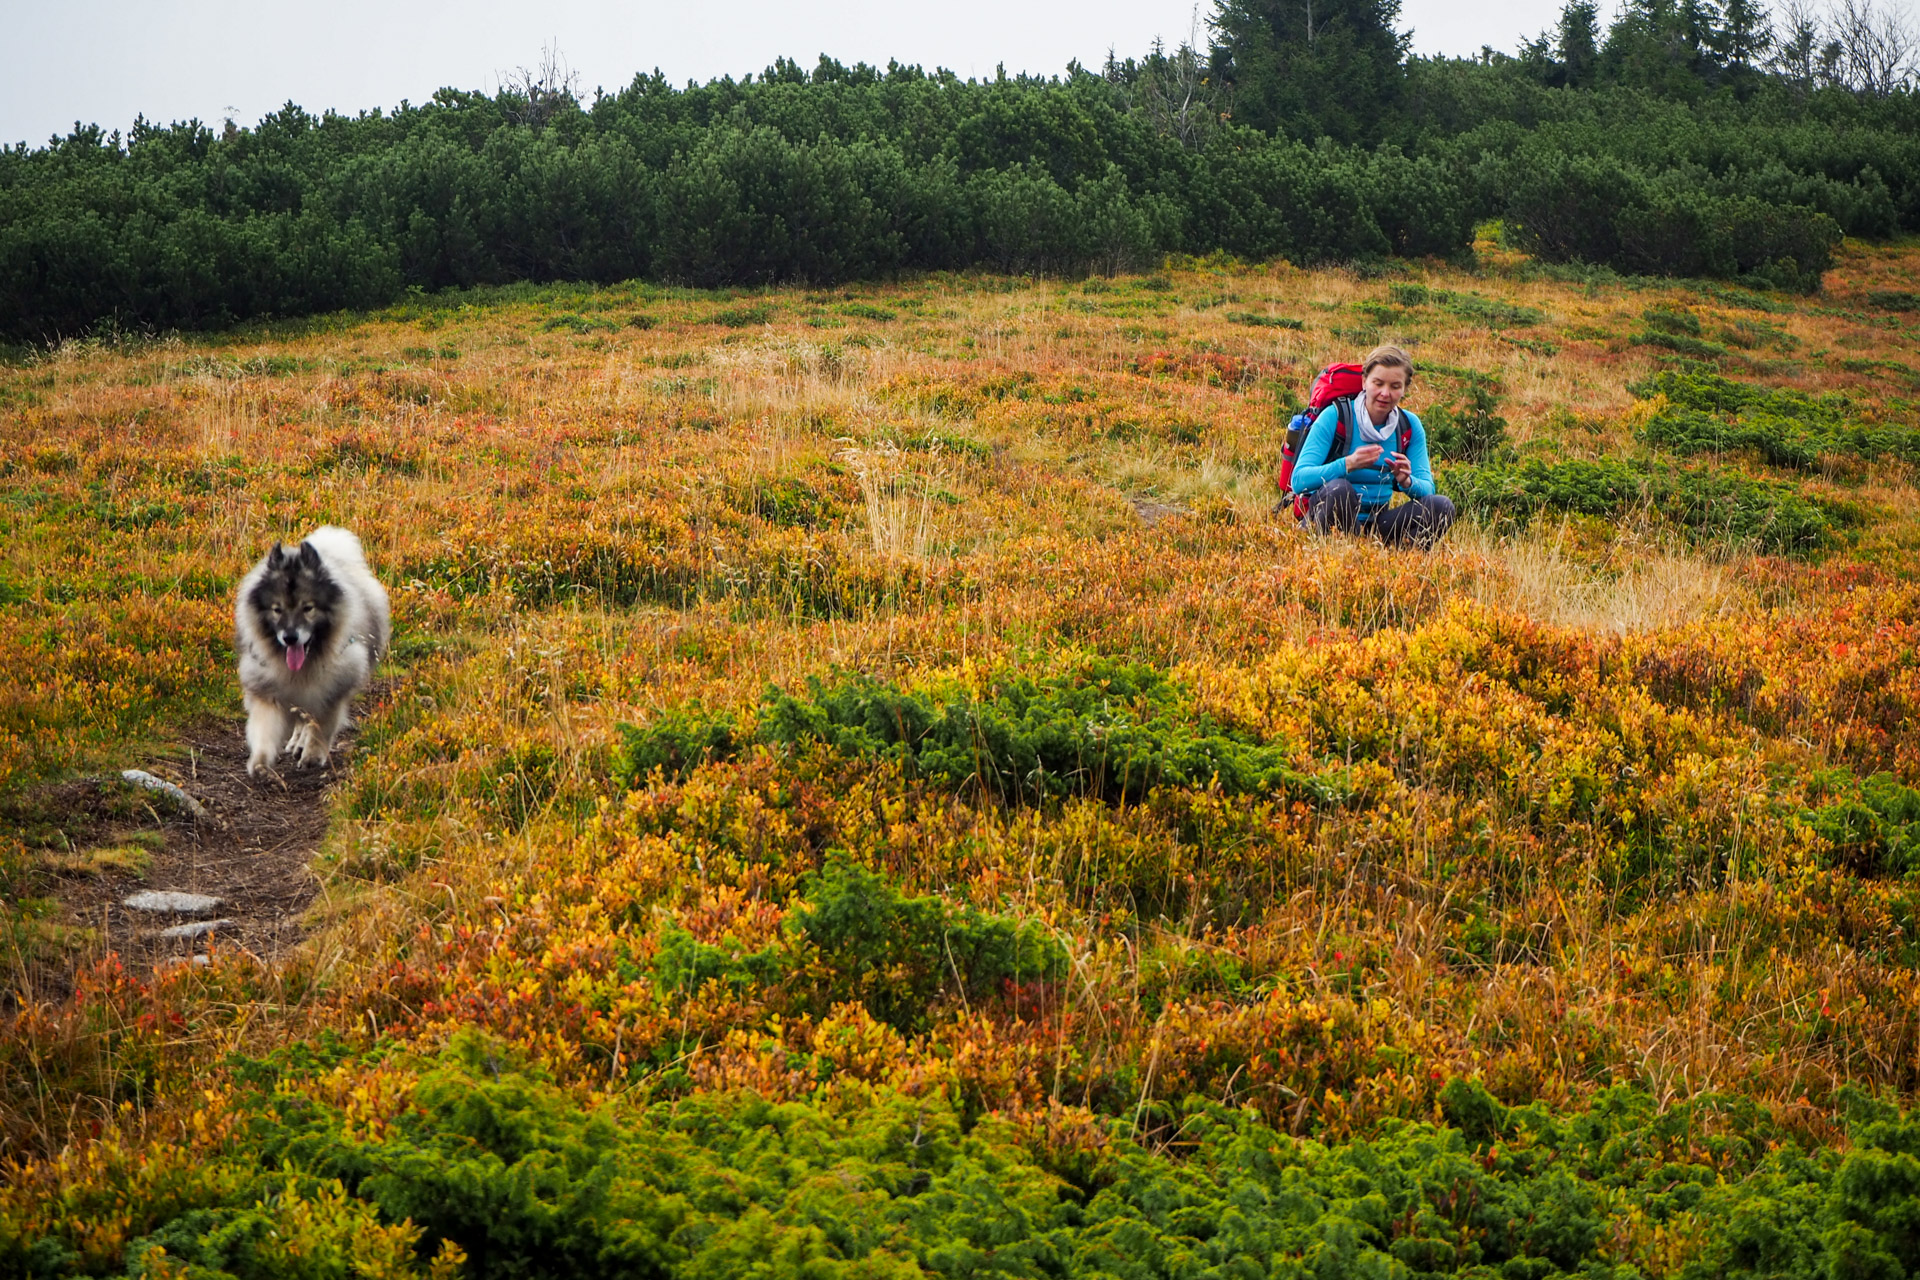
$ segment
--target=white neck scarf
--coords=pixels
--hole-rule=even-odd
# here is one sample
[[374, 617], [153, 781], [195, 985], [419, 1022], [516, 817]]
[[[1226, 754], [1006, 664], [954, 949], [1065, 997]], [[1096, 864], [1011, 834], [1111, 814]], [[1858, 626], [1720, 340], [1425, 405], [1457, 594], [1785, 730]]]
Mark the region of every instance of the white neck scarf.
[[1363, 391], [1355, 400], [1360, 443], [1385, 445], [1396, 436], [1399, 424], [1400, 411], [1397, 407], [1391, 410], [1383, 423], [1376, 425], [1372, 421], [1366, 395]]

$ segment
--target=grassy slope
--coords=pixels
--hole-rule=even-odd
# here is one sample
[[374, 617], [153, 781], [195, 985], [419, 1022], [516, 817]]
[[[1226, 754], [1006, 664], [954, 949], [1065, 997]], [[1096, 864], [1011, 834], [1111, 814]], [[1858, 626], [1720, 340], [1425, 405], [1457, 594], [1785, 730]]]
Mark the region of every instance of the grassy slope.
[[[1849, 845], [1813, 818], [1881, 771], [1917, 784], [1913, 471], [1836, 455], [1794, 474], [1733, 454], [1708, 465], [1765, 474], [1873, 516], [1833, 551], [1793, 560], [1682, 534], [1644, 509], [1503, 531], [1470, 522], [1431, 557], [1305, 539], [1273, 517], [1274, 388], [1293, 398], [1318, 364], [1387, 337], [1417, 342], [1416, 410], [1463, 399], [1469, 373], [1493, 377], [1523, 457], [1642, 458], [1628, 386], [1665, 353], [1632, 340], [1648, 307], [1689, 306], [1737, 379], [1852, 397], [1850, 414], [1913, 431], [1913, 316], [1865, 300], [1911, 281], [1920, 250], [1855, 249], [1818, 299], [1532, 278], [1517, 264], [1412, 273], [1451, 305], [1344, 273], [1204, 265], [1086, 284], [967, 277], [843, 291], [723, 297], [631, 288], [523, 290], [218, 337], [48, 352], [0, 376], [2, 782], [16, 798], [231, 704], [229, 588], [266, 543], [328, 521], [355, 528], [395, 598], [397, 680], [364, 715], [304, 959], [273, 972], [233, 955], [198, 973], [88, 968], [72, 998], [19, 1004], [0, 1056], [0, 1125], [23, 1156], [70, 1148], [64, 1162], [17, 1170], [13, 1221], [73, 1237], [94, 1189], [210, 1151], [240, 1152], [228, 1059], [328, 1033], [346, 1065], [294, 1083], [376, 1126], [408, 1110], [411, 1083], [461, 1026], [477, 1026], [581, 1100], [814, 1099], [851, 1081], [1006, 1121], [1056, 1165], [1107, 1117], [1165, 1144], [1190, 1096], [1241, 1106], [1275, 1129], [1343, 1142], [1395, 1118], [1460, 1120], [1443, 1091], [1469, 1077], [1506, 1102], [1575, 1111], [1616, 1083], [1664, 1107], [1723, 1097], [1675, 1147], [1711, 1165], [1714, 1138], [1750, 1126], [1817, 1149], [1843, 1143], [1843, 1084], [1907, 1103], [1916, 1088], [1915, 891], [1893, 837]], [[896, 763], [772, 743], [764, 695], [851, 669], [932, 698], [992, 700], [1011, 677], [1069, 678], [1106, 656], [1171, 672], [1187, 715], [1272, 746], [1342, 799], [1170, 787], [1119, 806], [1073, 793], [1037, 808], [903, 775]], [[1062, 958], [1041, 980], [971, 987], [904, 953], [876, 986], [803, 925], [831, 850], [917, 894], [1044, 926]], [[618, 727], [722, 714], [745, 745], [730, 758], [622, 788]], [[61, 943], [32, 831], [14, 821], [6, 839], [8, 939], [21, 992]], [[1665, 1274], [1688, 1249], [1646, 1224], [1620, 1227], [1618, 1259]], [[104, 1267], [154, 1220], [137, 1209], [81, 1251]], [[887, 1022], [882, 988], [919, 981], [931, 1002]], [[1493, 328], [1471, 297], [1537, 310], [1540, 323]]]

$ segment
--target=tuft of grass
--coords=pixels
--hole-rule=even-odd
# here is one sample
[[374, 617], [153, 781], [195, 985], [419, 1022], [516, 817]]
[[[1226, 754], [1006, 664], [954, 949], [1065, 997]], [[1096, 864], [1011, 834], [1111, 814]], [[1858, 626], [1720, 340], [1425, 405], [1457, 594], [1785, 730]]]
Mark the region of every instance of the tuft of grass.
[[164, 846], [164, 837], [158, 832], [132, 832], [113, 843], [71, 851], [48, 852], [42, 855], [41, 865], [52, 874], [95, 878], [110, 875], [121, 875], [144, 879], [150, 870], [154, 854]]
[[909, 464], [909, 455], [890, 440], [863, 447], [848, 440], [838, 456], [857, 481], [864, 504], [872, 551], [891, 561], [925, 561], [932, 552], [935, 535], [933, 513], [941, 476], [941, 441], [934, 437], [926, 455], [931, 461], [922, 467]]

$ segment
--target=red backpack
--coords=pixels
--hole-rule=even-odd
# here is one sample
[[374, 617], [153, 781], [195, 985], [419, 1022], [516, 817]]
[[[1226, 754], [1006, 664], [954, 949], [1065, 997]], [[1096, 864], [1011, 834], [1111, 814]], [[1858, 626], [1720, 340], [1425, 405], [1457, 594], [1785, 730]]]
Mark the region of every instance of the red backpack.
[[[1291, 417], [1282, 451], [1278, 482], [1283, 497], [1289, 494], [1293, 515], [1303, 519], [1308, 510], [1310, 494], [1291, 494], [1291, 479], [1298, 456], [1313, 423], [1329, 403], [1336, 406], [1334, 435], [1328, 454], [1328, 461], [1345, 456], [1353, 433], [1354, 399], [1362, 389], [1363, 367], [1358, 364], [1334, 362], [1320, 371], [1312, 385], [1306, 409]], [[1400, 418], [1397, 452], [1406, 453], [1412, 441], [1412, 427], [1405, 413]]]

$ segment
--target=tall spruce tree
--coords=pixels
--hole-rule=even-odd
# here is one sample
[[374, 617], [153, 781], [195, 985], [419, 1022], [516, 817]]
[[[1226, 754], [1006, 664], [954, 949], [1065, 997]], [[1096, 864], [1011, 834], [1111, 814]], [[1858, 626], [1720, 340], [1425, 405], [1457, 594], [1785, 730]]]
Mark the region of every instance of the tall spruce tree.
[[1611, 25], [1599, 59], [1602, 80], [1685, 100], [1696, 99], [1710, 88], [1713, 68], [1710, 42], [1718, 12], [1705, 0], [1628, 0]]
[[1599, 54], [1600, 37], [1597, 5], [1594, 0], [1568, 0], [1559, 19], [1557, 49], [1562, 70], [1562, 82], [1568, 87], [1588, 87], [1594, 82]]
[[1219, 0], [1211, 24], [1216, 37], [1213, 52], [1215, 71], [1233, 84], [1235, 120], [1309, 141], [1328, 136], [1342, 142], [1365, 143], [1377, 140], [1386, 130], [1400, 102], [1410, 35], [1395, 30], [1401, 0]]
[[1758, 88], [1761, 68], [1773, 47], [1775, 38], [1772, 20], [1765, 8], [1753, 0], [1727, 0], [1724, 8], [1720, 45], [1728, 81], [1743, 98]]

